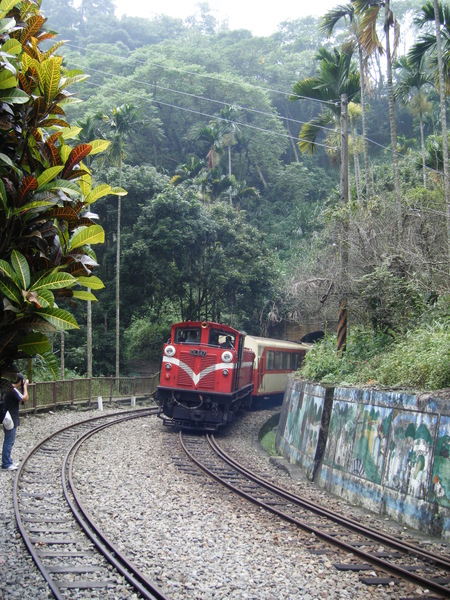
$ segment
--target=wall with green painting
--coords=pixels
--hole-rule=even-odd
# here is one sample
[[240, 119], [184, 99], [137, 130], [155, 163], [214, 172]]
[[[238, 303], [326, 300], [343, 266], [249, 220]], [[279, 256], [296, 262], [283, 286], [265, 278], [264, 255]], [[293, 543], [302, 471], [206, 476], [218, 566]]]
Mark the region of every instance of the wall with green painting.
[[431, 534], [450, 539], [450, 398], [431, 394], [415, 395], [385, 391], [324, 387], [291, 378], [287, 386], [278, 428], [276, 443], [277, 450], [291, 462], [303, 467], [309, 479], [331, 492], [377, 513], [391, 517], [406, 525], [426, 531]]

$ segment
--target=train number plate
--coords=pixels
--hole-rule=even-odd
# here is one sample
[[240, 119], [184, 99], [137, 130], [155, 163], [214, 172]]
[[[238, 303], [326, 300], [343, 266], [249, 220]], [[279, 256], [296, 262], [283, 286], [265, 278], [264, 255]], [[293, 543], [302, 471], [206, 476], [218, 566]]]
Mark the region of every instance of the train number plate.
[[203, 357], [207, 355], [207, 352], [203, 350], [199, 350], [194, 349], [190, 350], [190, 354], [195, 356], [199, 356]]

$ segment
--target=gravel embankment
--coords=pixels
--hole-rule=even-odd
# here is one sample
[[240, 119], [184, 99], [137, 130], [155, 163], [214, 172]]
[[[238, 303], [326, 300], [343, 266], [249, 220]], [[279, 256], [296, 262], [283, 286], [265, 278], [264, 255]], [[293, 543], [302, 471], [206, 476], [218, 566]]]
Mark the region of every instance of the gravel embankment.
[[[181, 472], [172, 460], [171, 448], [177, 441], [177, 435], [164, 427], [159, 419], [154, 417], [115, 426], [90, 439], [82, 449], [76, 462], [76, 476], [86, 506], [97, 518], [104, 532], [172, 599], [217, 600], [221, 599], [284, 600], [347, 599], [398, 599], [415, 591], [413, 587], [398, 589], [391, 587], [366, 588], [355, 573], [340, 573], [332, 566], [333, 552], [321, 556], [310, 554], [303, 545], [307, 535], [228, 492], [216, 483]], [[0, 599], [42, 600], [52, 597], [28, 555], [15, 526], [11, 494], [14, 472], [0, 472]], [[293, 479], [285, 472], [272, 466], [257, 442], [257, 432], [269, 415], [262, 413], [252, 413], [239, 420], [222, 441], [245, 454], [247, 461], [276, 474], [282, 484], [325, 495], [299, 476]], [[21, 459], [38, 441], [65, 425], [95, 415], [97, 411], [82, 414], [68, 411], [23, 418], [17, 436], [12, 459]], [[331, 501], [345, 511], [343, 503], [334, 497]], [[234, 442], [234, 431], [242, 435]]]

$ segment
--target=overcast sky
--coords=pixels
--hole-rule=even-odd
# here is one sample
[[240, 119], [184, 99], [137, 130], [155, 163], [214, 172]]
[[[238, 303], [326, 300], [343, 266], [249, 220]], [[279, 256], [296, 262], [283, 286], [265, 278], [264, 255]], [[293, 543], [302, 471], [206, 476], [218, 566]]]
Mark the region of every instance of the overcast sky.
[[[289, 19], [295, 19], [310, 15], [317, 16], [322, 15], [335, 6], [342, 4], [342, 0], [315, 0], [311, 3], [300, 0], [269, 0], [268, 2], [252, 0], [209, 0], [208, 2], [213, 14], [220, 23], [228, 20], [229, 29], [238, 29], [243, 28], [251, 30], [254, 35], [265, 36], [275, 32], [279, 23]], [[116, 5], [116, 16], [120, 17], [124, 14], [146, 18], [150, 18], [162, 14], [183, 19], [196, 12], [196, 7], [200, 2], [196, 0], [166, 0], [162, 1], [142, 0], [114, 0]]]

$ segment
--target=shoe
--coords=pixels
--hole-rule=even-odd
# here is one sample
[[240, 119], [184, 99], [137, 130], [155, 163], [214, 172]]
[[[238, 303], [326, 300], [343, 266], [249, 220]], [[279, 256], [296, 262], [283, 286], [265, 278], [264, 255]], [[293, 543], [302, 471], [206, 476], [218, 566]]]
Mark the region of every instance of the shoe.
[[18, 469], [18, 465], [14, 464], [9, 465], [11, 466], [6, 467], [2, 467], [3, 470], [13, 471]]

